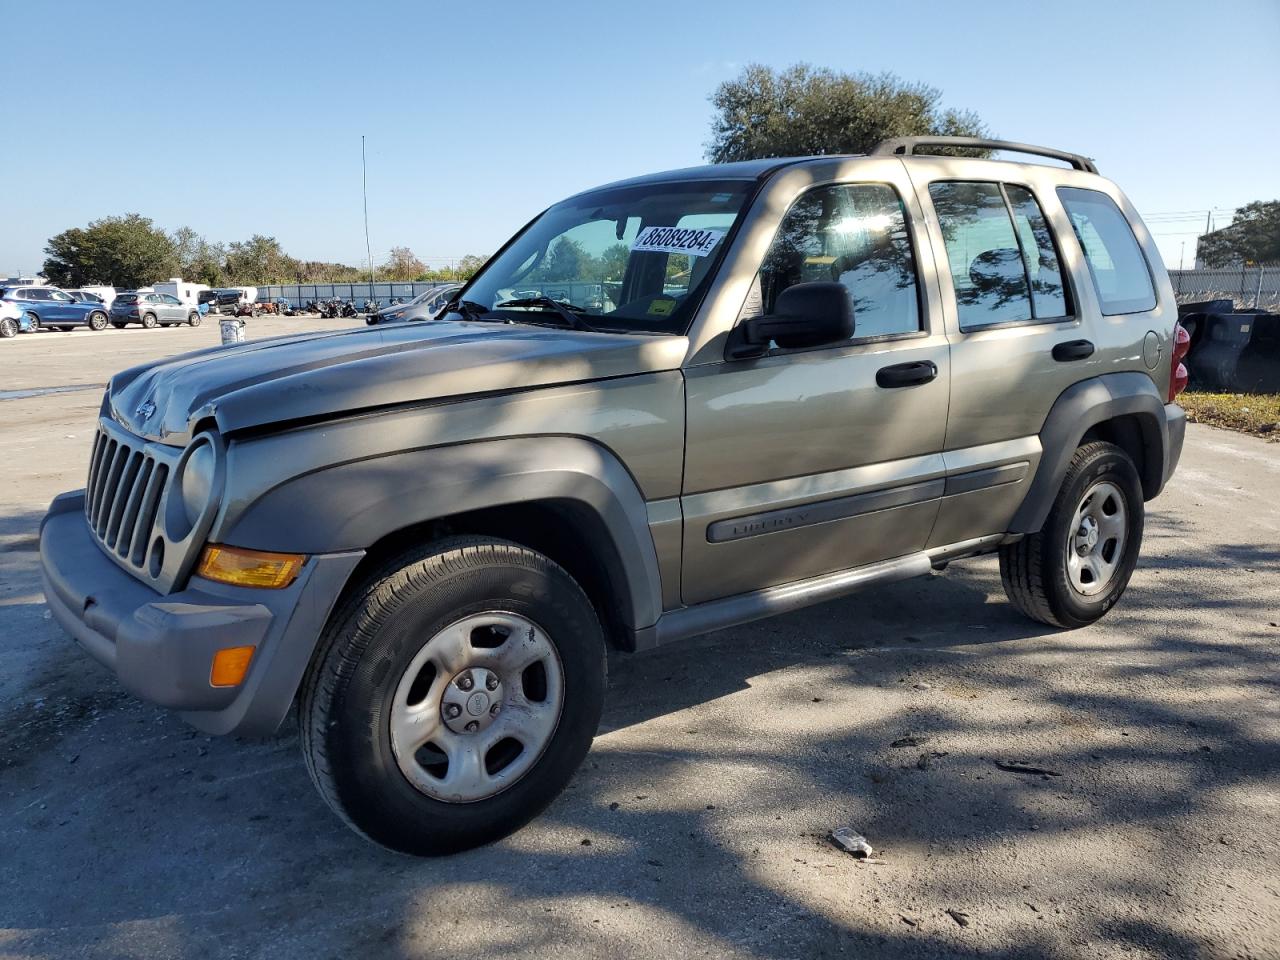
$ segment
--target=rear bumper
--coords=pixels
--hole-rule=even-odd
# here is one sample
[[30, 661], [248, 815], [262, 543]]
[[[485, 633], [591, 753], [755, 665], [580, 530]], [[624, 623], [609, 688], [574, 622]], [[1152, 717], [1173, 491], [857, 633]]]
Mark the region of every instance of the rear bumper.
[[[87, 653], [114, 672], [124, 687], [149, 702], [178, 711], [197, 728], [215, 734], [267, 735], [274, 732], [286, 715], [326, 619], [361, 552], [311, 557], [296, 582], [285, 590], [250, 590], [193, 578], [187, 589], [161, 596], [110, 561], [93, 538], [84, 519], [82, 490], [56, 497], [40, 528], [40, 556], [46, 600], [55, 618]], [[213, 687], [208, 680], [215, 651], [231, 646], [252, 646], [256, 649], [246, 679], [237, 687]]]
[[1164, 408], [1166, 430], [1165, 443], [1165, 453], [1161, 489], [1165, 486], [1176, 469], [1179, 462], [1185, 438], [1186, 424], [1186, 413], [1177, 403], [1168, 403]]

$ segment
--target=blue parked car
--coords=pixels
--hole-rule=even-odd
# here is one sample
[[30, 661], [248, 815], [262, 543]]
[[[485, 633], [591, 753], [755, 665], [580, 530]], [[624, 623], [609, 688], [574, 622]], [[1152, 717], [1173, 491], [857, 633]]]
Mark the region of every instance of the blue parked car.
[[22, 311], [21, 328], [32, 333], [43, 327], [66, 330], [76, 326], [87, 326], [94, 331], [100, 331], [108, 325], [108, 312], [101, 302], [82, 302], [56, 287], [46, 286], [13, 286], [0, 289], [0, 299], [11, 302]]

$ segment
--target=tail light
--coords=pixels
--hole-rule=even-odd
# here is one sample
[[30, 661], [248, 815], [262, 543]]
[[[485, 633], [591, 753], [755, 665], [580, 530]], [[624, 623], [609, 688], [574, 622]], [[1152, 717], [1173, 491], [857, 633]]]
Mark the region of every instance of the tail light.
[[1191, 337], [1187, 330], [1179, 322], [1175, 322], [1171, 369], [1167, 401], [1171, 403], [1188, 386], [1189, 373], [1183, 361], [1190, 349]]

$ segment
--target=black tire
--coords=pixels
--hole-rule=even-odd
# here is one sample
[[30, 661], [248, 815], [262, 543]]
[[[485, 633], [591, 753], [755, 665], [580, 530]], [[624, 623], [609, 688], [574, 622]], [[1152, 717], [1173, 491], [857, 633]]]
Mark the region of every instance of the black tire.
[[[559, 566], [541, 554], [510, 542], [478, 537], [456, 537], [403, 553], [368, 575], [331, 616], [302, 687], [299, 712], [302, 749], [311, 777], [327, 803], [348, 825], [375, 843], [413, 855], [440, 855], [476, 847], [508, 835], [536, 816], [562, 791], [588, 751], [602, 712], [606, 675], [605, 639], [594, 608], [577, 583]], [[415, 787], [402, 771], [393, 749], [390, 718], [396, 691], [416, 655], [438, 633], [466, 616], [496, 610], [515, 614], [540, 626], [558, 655], [562, 669], [562, 703], [556, 725], [539, 756], [522, 776], [495, 794], [467, 802], [450, 802], [432, 797]]]
[[19, 321], [11, 317], [0, 319], [0, 339], [8, 339], [17, 336], [19, 329]]
[[158, 325], [158, 320], [155, 314], [147, 313], [141, 317], [141, 325], [147, 329], [155, 329]]
[[[1117, 445], [1095, 441], [1077, 448], [1058, 494], [1041, 530], [999, 549], [1002, 582], [1008, 598], [1028, 617], [1052, 627], [1075, 628], [1086, 626], [1100, 619], [1120, 598], [1128, 584], [1139, 555], [1144, 525], [1143, 493], [1137, 470], [1130, 456]], [[1074, 586], [1068, 568], [1076, 511], [1087, 492], [1100, 482], [1111, 483], [1123, 497], [1125, 535], [1114, 572], [1097, 594], [1087, 596]]]
[[124, 329], [128, 324], [125, 322], [112, 321], [111, 325], [116, 329], [120, 330]]
[[34, 333], [40, 332], [41, 328], [41, 322], [38, 316], [34, 313], [29, 312], [24, 315], [28, 325], [27, 332]]
[[99, 311], [94, 311], [89, 315], [88, 324], [91, 330], [96, 331], [102, 331], [108, 326], [108, 318], [106, 313]]
[[199, 327], [202, 321], [202, 315], [197, 311], [190, 311], [187, 322], [192, 327]]

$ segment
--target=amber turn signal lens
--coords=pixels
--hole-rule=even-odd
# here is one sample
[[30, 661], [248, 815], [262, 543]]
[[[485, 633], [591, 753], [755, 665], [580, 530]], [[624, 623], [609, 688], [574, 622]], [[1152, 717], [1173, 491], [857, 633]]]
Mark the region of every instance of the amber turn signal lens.
[[209, 544], [204, 550], [196, 570], [196, 574], [207, 579], [239, 586], [278, 589], [286, 587], [295, 580], [305, 560], [303, 555], [267, 552], [214, 544]]
[[213, 659], [210, 677], [210, 684], [215, 687], [227, 687], [240, 685], [246, 674], [255, 650], [254, 646], [240, 646], [218, 650]]

